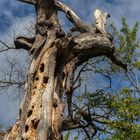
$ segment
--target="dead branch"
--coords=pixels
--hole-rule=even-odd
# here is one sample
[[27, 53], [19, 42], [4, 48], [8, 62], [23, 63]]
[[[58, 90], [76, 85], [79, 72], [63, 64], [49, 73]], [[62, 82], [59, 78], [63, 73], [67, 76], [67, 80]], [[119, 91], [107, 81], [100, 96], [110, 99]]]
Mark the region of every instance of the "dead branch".
[[66, 5], [64, 3], [57, 1], [56, 0], [55, 4], [58, 9], [59, 10], [65, 13], [67, 17], [70, 21], [71, 22], [72, 22], [79, 32], [80, 31], [81, 33], [88, 32], [95, 32], [95, 27], [90, 27], [92, 26], [87, 25], [77, 16], [75, 12]]
[[22, 37], [18, 37], [14, 42], [16, 50], [17, 49], [21, 49], [30, 50], [35, 40], [35, 38], [30, 38]]
[[97, 34], [91, 33], [84, 33], [77, 36], [73, 37], [73, 41], [78, 45], [74, 45], [76, 46], [72, 48], [73, 55], [75, 58], [76, 56], [79, 61], [78, 60], [77, 66], [78, 66], [87, 61], [91, 58], [94, 57], [104, 55], [111, 59], [112, 62], [117, 65], [122, 67], [123, 69], [127, 70], [127, 65], [125, 64], [121, 61], [117, 59], [114, 53], [114, 49], [115, 49], [113, 45], [110, 41], [108, 37], [105, 35], [100, 34], [96, 33]]
[[36, 4], [36, 0], [16, 0], [18, 1], [26, 3], [35, 5]]

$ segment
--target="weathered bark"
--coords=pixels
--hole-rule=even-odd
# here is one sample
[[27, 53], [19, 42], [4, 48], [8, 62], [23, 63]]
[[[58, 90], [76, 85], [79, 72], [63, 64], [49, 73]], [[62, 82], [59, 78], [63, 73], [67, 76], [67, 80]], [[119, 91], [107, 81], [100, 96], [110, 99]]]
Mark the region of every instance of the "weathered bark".
[[[21, 104], [19, 117], [16, 123], [13, 127], [9, 134], [6, 135], [5, 139], [8, 140], [40, 140], [55, 139], [59, 140], [63, 138], [61, 132], [67, 128], [70, 129], [70, 126], [63, 120], [63, 116], [64, 104], [62, 98], [64, 90], [69, 94], [72, 84], [72, 80], [73, 74], [77, 67], [89, 59], [93, 57], [104, 55], [110, 58], [116, 64], [126, 68], [126, 65], [116, 59], [114, 55], [114, 48], [112, 44], [107, 35], [95, 32], [95, 27], [90, 26], [83, 23], [77, 15], [70, 9], [65, 5], [59, 2], [55, 2], [52, 0], [20, 0], [20, 1], [35, 5], [36, 9], [37, 18], [36, 29], [36, 36], [32, 39], [28, 39], [24, 37], [20, 37], [16, 39], [15, 44], [16, 48], [22, 48], [30, 51], [32, 58], [28, 74], [27, 89], [23, 100]], [[57, 10], [61, 10], [67, 15], [69, 19], [78, 29], [82, 33], [79, 35], [70, 37], [65, 35], [60, 26], [57, 17]], [[68, 111], [71, 113], [71, 110]]]
[[77, 29], [77, 31], [79, 31], [83, 33], [86, 32], [95, 32], [96, 29], [93, 25], [92, 27], [88, 25], [87, 25], [83, 22], [81, 20], [68, 6], [58, 1], [55, 2], [55, 3], [58, 10], [59, 10], [65, 13], [67, 17], [74, 25]]
[[21, 48], [26, 50], [30, 50], [31, 49], [33, 44], [35, 40], [35, 38], [30, 38], [22, 37], [18, 37], [14, 42], [16, 49], [21, 49]]

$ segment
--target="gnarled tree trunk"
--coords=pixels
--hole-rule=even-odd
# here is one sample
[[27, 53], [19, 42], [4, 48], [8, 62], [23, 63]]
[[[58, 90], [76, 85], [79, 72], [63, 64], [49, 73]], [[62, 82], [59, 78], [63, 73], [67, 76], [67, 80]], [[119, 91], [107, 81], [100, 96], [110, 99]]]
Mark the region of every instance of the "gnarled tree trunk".
[[[126, 66], [122, 62], [117, 60], [114, 55], [114, 48], [112, 43], [109, 39], [107, 34], [97, 33], [95, 27], [86, 25], [80, 19], [69, 7], [64, 4], [54, 0], [20, 0], [20, 1], [35, 5], [37, 17], [36, 26], [36, 34], [35, 38], [18, 37], [15, 41], [15, 45], [17, 49], [22, 48], [30, 51], [32, 58], [28, 74], [28, 78], [26, 92], [20, 108], [20, 113], [16, 123], [8, 134], [5, 135], [5, 140], [33, 140], [62, 139], [62, 130], [70, 129], [70, 126], [66, 122], [63, 117], [64, 105], [62, 98], [64, 91], [69, 92], [72, 84], [73, 84], [71, 80], [76, 69], [80, 65], [86, 61], [90, 58], [98, 56], [104, 55], [108, 57], [116, 64], [126, 68]], [[57, 18], [57, 10], [64, 12], [68, 18], [74, 25], [80, 34], [76, 36], [70, 35], [72, 36], [67, 35], [62, 31], [61, 27]], [[69, 108], [69, 115], [71, 115], [71, 111]]]

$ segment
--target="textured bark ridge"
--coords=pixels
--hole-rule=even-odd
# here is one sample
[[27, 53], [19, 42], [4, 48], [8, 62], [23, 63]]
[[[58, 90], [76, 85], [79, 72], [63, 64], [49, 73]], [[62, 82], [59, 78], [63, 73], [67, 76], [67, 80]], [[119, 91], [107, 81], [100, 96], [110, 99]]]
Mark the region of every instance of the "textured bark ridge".
[[[116, 64], [121, 66], [126, 69], [126, 65], [116, 59], [114, 55], [114, 47], [107, 34], [97, 33], [96, 31], [96, 27], [87, 25], [83, 22], [80, 19], [69, 7], [62, 3], [54, 0], [18, 0], [26, 3], [35, 5], [37, 18], [36, 25], [36, 35], [34, 38], [18, 37], [15, 41], [15, 45], [17, 49], [21, 48], [29, 51], [32, 58], [28, 74], [27, 86], [24, 98], [21, 104], [20, 109], [19, 117], [13, 127], [9, 133], [5, 134], [4, 140], [42, 140], [55, 139], [59, 140], [62, 139], [62, 130], [71, 129], [63, 118], [64, 104], [62, 98], [64, 91], [69, 93], [71, 86], [71, 79], [76, 68], [83, 63], [89, 59], [93, 57], [100, 56], [104, 55], [108, 57]], [[64, 12], [68, 18], [73, 24], [76, 29], [80, 34], [76, 36], [70, 35], [72, 36], [67, 35], [62, 31], [61, 27], [57, 18], [57, 10]], [[68, 110], [69, 114], [71, 114], [71, 110]]]

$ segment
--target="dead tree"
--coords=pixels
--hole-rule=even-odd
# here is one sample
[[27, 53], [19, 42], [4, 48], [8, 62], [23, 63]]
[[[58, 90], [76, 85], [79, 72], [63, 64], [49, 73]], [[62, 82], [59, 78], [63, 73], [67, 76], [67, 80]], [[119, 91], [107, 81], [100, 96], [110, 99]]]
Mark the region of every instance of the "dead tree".
[[[20, 107], [19, 117], [17, 119], [16, 124], [12, 127], [11, 131], [5, 134], [4, 140], [42, 140], [55, 139], [59, 140], [62, 139], [62, 131], [67, 129], [71, 129], [71, 125], [73, 125], [73, 122], [69, 123], [63, 119], [64, 107], [65, 105], [62, 100], [63, 92], [70, 93], [72, 82], [73, 75], [77, 67], [91, 58], [104, 55], [112, 60], [112, 62], [126, 69], [126, 65], [117, 59], [114, 55], [114, 47], [107, 34], [98, 31], [95, 26], [86, 25], [68, 6], [56, 0], [19, 0], [19, 1], [34, 5], [36, 10], [36, 34], [34, 38], [18, 37], [14, 42], [17, 49], [21, 48], [26, 50], [30, 52], [31, 56], [31, 61], [28, 73], [28, 78], [26, 92], [23, 100]], [[62, 29], [57, 16], [58, 11], [64, 12], [66, 16], [69, 20], [73, 24], [75, 29], [79, 32], [79, 35], [66, 35]]]

